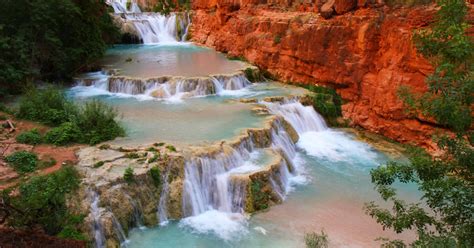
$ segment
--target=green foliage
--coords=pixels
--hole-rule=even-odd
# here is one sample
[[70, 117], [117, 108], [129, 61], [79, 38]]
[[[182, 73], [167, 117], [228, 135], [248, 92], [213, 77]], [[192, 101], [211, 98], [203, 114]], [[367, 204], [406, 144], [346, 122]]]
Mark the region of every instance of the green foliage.
[[118, 117], [118, 113], [115, 108], [109, 106], [104, 103], [97, 100], [93, 100], [86, 103], [78, 112], [78, 114], [75, 120], [81, 131], [82, 135], [80, 142], [93, 145], [104, 141], [111, 140], [117, 137], [122, 136], [125, 134], [124, 130], [115, 119]]
[[31, 152], [25, 151], [19, 151], [11, 154], [5, 158], [5, 161], [14, 168], [17, 172], [21, 174], [35, 171], [36, 167], [37, 167], [38, 159], [37, 155]]
[[69, 120], [77, 111], [73, 104], [67, 100], [63, 92], [59, 89], [55, 87], [51, 87], [41, 90], [31, 87], [23, 96], [20, 101], [17, 117], [20, 118], [40, 122], [49, 125], [56, 126]]
[[432, 27], [428, 29], [423, 29], [415, 33], [414, 37], [417, 42], [418, 50], [431, 60], [435, 68], [435, 72], [429, 76], [427, 81], [429, 91], [421, 95], [411, 93], [409, 87], [404, 87], [400, 89], [399, 94], [409, 108], [409, 112], [416, 116], [421, 114], [427, 116], [433, 117], [439, 124], [458, 132], [469, 129], [472, 123], [471, 106], [473, 102], [474, 91], [473, 68], [474, 67], [473, 58], [474, 45], [470, 37], [465, 34], [469, 26], [465, 20], [467, 9], [465, 2], [461, 0], [442, 0], [438, 2], [441, 7], [436, 16], [436, 21]]
[[138, 159], [140, 157], [138, 153], [134, 152], [129, 152], [131, 153], [127, 153], [125, 156], [126, 158], [131, 159]]
[[149, 171], [149, 173], [156, 187], [160, 186], [161, 182], [161, 173], [159, 168], [155, 166], [156, 167], [152, 167]]
[[268, 208], [268, 201], [270, 196], [264, 192], [262, 190], [262, 184], [260, 181], [254, 180], [251, 182], [250, 189], [252, 194], [253, 204], [254, 210], [259, 211], [259, 210], [263, 210]]
[[28, 131], [23, 132], [16, 136], [16, 141], [20, 143], [25, 144], [36, 145], [41, 143], [42, 142], [42, 138], [40, 132], [35, 128]]
[[167, 145], [166, 147], [169, 151], [176, 152], [177, 151], [175, 147], [171, 145]]
[[280, 44], [281, 42], [281, 37], [282, 39], [281, 34], [277, 34], [277, 36], [276, 34], [273, 40], [274, 44]]
[[155, 143], [152, 145], [159, 147], [163, 146], [166, 144], [163, 142], [159, 142], [161, 143]]
[[77, 106], [67, 99], [64, 94], [59, 88], [49, 87], [43, 90], [33, 89], [28, 91], [21, 101], [19, 111], [17, 115], [20, 118], [36, 121], [57, 127], [49, 131], [45, 136], [45, 142], [57, 145], [65, 145], [71, 143], [84, 143], [93, 145], [104, 141], [111, 140], [126, 133], [116, 120], [118, 116], [117, 110], [97, 100], [88, 101], [82, 106]]
[[313, 106], [317, 112], [323, 116], [327, 121], [330, 125], [334, 126], [338, 125], [336, 118], [342, 116], [342, 112], [341, 107], [342, 103], [342, 99], [337, 93], [334, 89], [320, 86], [309, 85], [311, 86], [304, 86], [314, 93], [309, 96], [312, 98]]
[[95, 163], [93, 167], [96, 168], [98, 168], [104, 165], [106, 163], [103, 161], [99, 161]]
[[1, 197], [15, 207], [18, 211], [11, 211], [8, 221], [9, 225], [19, 228], [27, 228], [39, 225], [50, 235], [56, 235], [63, 232], [71, 232], [64, 229], [75, 225], [82, 220], [77, 220], [77, 217], [69, 214], [66, 204], [66, 194], [72, 194], [79, 186], [78, 174], [73, 167], [64, 167], [56, 172], [45, 176], [36, 176], [19, 186], [19, 190], [20, 194], [14, 198], [10, 198], [6, 193]]
[[133, 168], [129, 167], [125, 170], [124, 175], [124, 180], [129, 184], [133, 183], [135, 179], [134, 178], [134, 172]]
[[0, 112], [3, 112], [9, 114], [13, 114], [13, 111], [8, 107], [4, 104], [2, 103], [0, 103]]
[[176, 5], [174, 1], [172, 0], [158, 0], [152, 11], [160, 13], [163, 15], [168, 15], [173, 11], [176, 9]]
[[40, 169], [47, 168], [55, 165], [58, 162], [53, 158], [47, 158], [49, 159], [45, 159], [38, 161], [38, 166], [36, 166]]
[[58, 146], [65, 145], [79, 141], [82, 139], [82, 134], [80, 129], [75, 123], [71, 122], [64, 122], [66, 123], [62, 123], [59, 127], [54, 128], [47, 132], [44, 138], [45, 143], [53, 144]]
[[308, 248], [325, 248], [329, 247], [328, 237], [326, 233], [323, 231], [322, 230], [320, 234], [315, 232], [307, 233], [306, 233], [304, 237], [306, 246]]
[[[372, 180], [383, 199], [393, 204], [391, 210], [382, 208], [373, 202], [366, 204], [366, 212], [386, 228], [392, 229], [398, 233], [410, 229], [416, 230], [418, 237], [410, 246], [417, 247], [474, 247], [474, 174], [474, 150], [469, 135], [472, 124], [471, 107], [474, 87], [472, 79], [472, 57], [474, 51], [472, 41], [465, 34], [467, 25], [464, 20], [466, 13], [465, 1], [460, 0], [442, 0], [438, 2], [441, 7], [437, 14], [436, 22], [430, 29], [422, 30], [415, 35], [420, 51], [432, 60], [436, 68], [435, 73], [428, 78], [428, 92], [422, 95], [413, 95], [405, 86], [399, 93], [412, 114], [416, 116], [420, 114], [433, 118], [441, 125], [452, 130], [455, 134], [441, 134], [435, 140], [442, 152], [440, 157], [431, 157], [420, 149], [412, 150], [409, 164], [391, 162], [385, 166], [379, 167], [371, 172]], [[420, 203], [408, 204], [397, 198], [396, 191], [392, 185], [395, 181], [418, 184], [425, 207]], [[392, 247], [407, 247], [402, 240], [393, 240], [386, 244]]]
[[153, 163], [159, 160], [161, 157], [159, 152], [155, 153], [154, 152], [154, 156], [148, 160], [148, 163]]
[[0, 65], [0, 83], [10, 89], [19, 89], [28, 82], [38, 79], [48, 80], [70, 78], [75, 72], [103, 55], [106, 47], [106, 42], [114, 40], [118, 36], [118, 32], [107, 12], [104, 1], [88, 0], [77, 1], [73, 0], [4, 0], [0, 12]]

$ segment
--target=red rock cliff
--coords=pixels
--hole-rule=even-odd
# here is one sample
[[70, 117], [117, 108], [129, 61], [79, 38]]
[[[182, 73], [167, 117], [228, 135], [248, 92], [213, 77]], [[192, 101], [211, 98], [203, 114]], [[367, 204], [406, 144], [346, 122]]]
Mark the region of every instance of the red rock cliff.
[[[401, 85], [408, 85], [419, 91], [425, 90], [425, 76], [433, 71], [430, 63], [417, 53], [412, 41], [413, 30], [428, 25], [435, 11], [434, 6], [392, 9], [381, 5], [368, 8], [360, 8], [366, 5], [360, 1], [358, 9], [326, 20], [314, 11], [319, 9], [316, 4], [300, 4], [296, 6], [289, 1], [277, 1], [273, 4], [257, 5], [258, 0], [200, 0], [192, 2], [195, 13], [193, 17], [192, 36], [195, 42], [209, 46], [234, 56], [243, 56], [251, 62], [275, 75], [282, 81], [328, 85], [336, 88], [346, 102], [343, 106], [343, 115], [357, 125], [401, 142], [409, 142], [433, 149], [431, 138], [436, 126], [426, 120], [408, 118], [404, 113], [403, 103], [397, 98], [397, 91]], [[358, 8], [352, 5], [348, 9]]]

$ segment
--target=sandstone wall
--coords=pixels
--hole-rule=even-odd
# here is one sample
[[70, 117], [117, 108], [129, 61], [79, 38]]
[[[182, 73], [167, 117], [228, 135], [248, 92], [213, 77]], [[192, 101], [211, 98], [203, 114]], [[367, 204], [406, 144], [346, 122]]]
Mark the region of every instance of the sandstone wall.
[[[343, 107], [344, 117], [351, 119], [354, 124], [401, 142], [411, 142], [430, 148], [434, 147], [430, 138], [434, 131], [436, 125], [428, 120], [409, 118], [405, 115], [403, 105], [397, 96], [397, 91], [401, 85], [408, 85], [419, 91], [425, 90], [425, 76], [433, 71], [428, 61], [417, 53], [412, 41], [413, 30], [426, 26], [431, 22], [436, 8], [432, 6], [392, 9], [385, 6], [366, 8], [358, 8], [350, 12], [327, 19], [312, 11], [289, 11], [263, 5], [246, 7], [246, 0], [239, 1], [223, 0], [200, 0], [192, 2], [195, 12], [193, 16], [192, 37], [195, 42], [226, 52], [233, 56], [243, 56], [251, 62], [275, 75], [282, 81], [328, 85], [336, 88], [346, 102]], [[232, 8], [223, 3], [228, 1], [239, 3]]]

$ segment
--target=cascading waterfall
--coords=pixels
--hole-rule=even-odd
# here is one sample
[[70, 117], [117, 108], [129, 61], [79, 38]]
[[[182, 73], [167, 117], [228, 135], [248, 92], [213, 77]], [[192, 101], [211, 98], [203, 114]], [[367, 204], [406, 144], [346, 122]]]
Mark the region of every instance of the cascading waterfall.
[[234, 212], [243, 212], [243, 203], [237, 199], [244, 199], [241, 194], [245, 194], [239, 190], [232, 190], [235, 194], [229, 193], [231, 186], [229, 171], [234, 168], [242, 165], [248, 160], [253, 149], [253, 145], [242, 145], [240, 148], [224, 153], [217, 154], [215, 158], [207, 157], [202, 157], [194, 158], [186, 162], [185, 167], [185, 178], [183, 200], [183, 212], [185, 216], [193, 216], [198, 215], [210, 210], [218, 210], [229, 213]]
[[141, 229], [144, 229], [145, 227], [143, 223], [143, 217], [142, 208], [140, 202], [139, 202], [134, 199], [129, 195], [125, 193], [124, 193], [132, 205], [133, 209], [133, 217], [134, 225]]
[[205, 78], [162, 78], [142, 80], [119, 77], [109, 77], [101, 73], [92, 73], [88, 79], [81, 79], [77, 80], [77, 86], [96, 90], [89, 93], [94, 94], [109, 94], [118, 93], [137, 96], [139, 97], [160, 99], [177, 100], [184, 98], [211, 95], [224, 95], [233, 94], [243, 89], [251, 84], [243, 74], [239, 74], [230, 76], [220, 76]]
[[144, 44], [176, 44], [180, 42], [186, 41], [190, 22], [189, 13], [180, 14], [174, 13], [165, 16], [159, 13], [146, 12], [142, 13], [136, 1], [132, 1], [128, 9], [127, 6], [127, 0], [116, 0], [108, 3], [113, 7], [116, 14], [120, 14], [123, 19], [127, 22], [131, 22], [134, 26], [137, 32]]
[[94, 231], [94, 234], [93, 234], [95, 246], [96, 248], [100, 248], [105, 247], [106, 241], [106, 240], [103, 228], [100, 220], [101, 212], [99, 205], [100, 201], [99, 196], [95, 191], [90, 190], [89, 192], [89, 196], [91, 204], [90, 209], [91, 207], [91, 214], [93, 218], [93, 226], [92, 230]]
[[305, 132], [314, 131], [323, 131], [328, 129], [323, 117], [315, 111], [313, 107], [309, 106], [304, 106], [299, 102], [294, 100], [282, 103], [271, 103], [263, 102], [267, 107], [272, 114], [279, 115], [285, 118], [285, 120], [289, 122], [298, 133], [301, 134]]
[[158, 207], [158, 212], [157, 214], [160, 225], [166, 225], [169, 221], [168, 217], [168, 213], [167, 204], [169, 192], [169, 185], [168, 180], [171, 168], [171, 166], [168, 166], [166, 170], [165, 174], [163, 178], [163, 187], [160, 196]]

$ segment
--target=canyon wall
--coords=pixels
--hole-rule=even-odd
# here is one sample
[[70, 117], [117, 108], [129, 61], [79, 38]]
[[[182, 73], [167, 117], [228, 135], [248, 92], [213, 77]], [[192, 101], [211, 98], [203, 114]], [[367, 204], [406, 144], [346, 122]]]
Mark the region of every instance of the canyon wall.
[[436, 124], [428, 119], [410, 118], [405, 114], [403, 104], [397, 96], [397, 91], [401, 85], [407, 85], [419, 92], [426, 90], [425, 78], [433, 69], [428, 61], [417, 52], [412, 40], [413, 30], [429, 25], [436, 10], [433, 5], [393, 9], [378, 3], [333, 1], [330, 10], [335, 11], [329, 19], [323, 18], [319, 12], [326, 4], [316, 3], [296, 3], [291, 1], [225, 0], [199, 0], [193, 2], [192, 38], [195, 42], [227, 53], [231, 56], [241, 56], [285, 82], [326, 85], [336, 88], [345, 101], [343, 108], [344, 117], [351, 120], [353, 125], [362, 127], [400, 142], [417, 144], [429, 148], [435, 148], [430, 138], [436, 130]]

